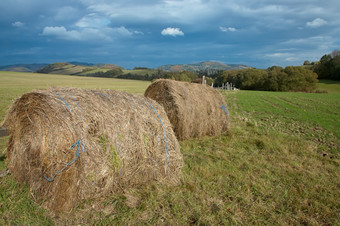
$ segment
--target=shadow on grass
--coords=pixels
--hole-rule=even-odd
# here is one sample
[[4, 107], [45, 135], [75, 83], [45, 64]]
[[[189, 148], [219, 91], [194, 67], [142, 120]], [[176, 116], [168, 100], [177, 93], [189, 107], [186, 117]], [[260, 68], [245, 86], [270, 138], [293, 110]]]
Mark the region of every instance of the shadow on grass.
[[1, 156], [0, 157], [0, 161], [3, 161], [7, 158], [5, 157], [7, 156], [3, 155]]

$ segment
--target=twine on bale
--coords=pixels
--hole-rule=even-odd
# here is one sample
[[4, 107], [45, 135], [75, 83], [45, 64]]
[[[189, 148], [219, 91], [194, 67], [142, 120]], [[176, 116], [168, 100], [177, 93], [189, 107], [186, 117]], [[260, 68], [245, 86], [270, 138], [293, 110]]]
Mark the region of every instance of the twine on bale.
[[[151, 104], [147, 102], [151, 107], [157, 115], [161, 123], [163, 130], [164, 134], [165, 148], [166, 158], [168, 162], [167, 166], [165, 170], [165, 174], [166, 173], [170, 163], [170, 161], [168, 157], [168, 145], [167, 141], [166, 130], [165, 130], [163, 122], [157, 111]], [[158, 148], [158, 143], [157, 145], [157, 150]]]
[[224, 111], [227, 117], [228, 117], [229, 113], [227, 109], [229, 107], [227, 105], [223, 106], [225, 105], [221, 105], [222, 110]]
[[[72, 164], [78, 159], [80, 153], [80, 149], [83, 152], [86, 152], [87, 150], [87, 149], [84, 151], [84, 147], [81, 140], [78, 140], [77, 142], [73, 144], [70, 148], [70, 150], [73, 150], [76, 145], [78, 145], [78, 147], [76, 153], [76, 157], [67, 163], [65, 163], [65, 167], [55, 173], [51, 179], [50, 179], [43, 174], [43, 176], [47, 181], [52, 182], [56, 176], [58, 174], [65, 170], [66, 168]], [[63, 162], [65, 157], [65, 156], [69, 153], [66, 153], [63, 158]]]
[[183, 91], [185, 95], [185, 98], [187, 111], [189, 111], [188, 97], [188, 95], [184, 88], [181, 86], [181, 88]]
[[40, 90], [27, 93], [17, 99], [10, 108], [3, 123], [9, 129], [9, 140], [7, 150], [8, 167], [11, 171], [13, 177], [20, 182], [29, 184], [36, 200], [55, 213], [70, 210], [82, 200], [102, 198], [118, 191], [140, 186], [153, 181], [164, 184], [176, 184], [180, 181], [183, 159], [178, 142], [168, 118], [162, 106], [148, 98], [110, 90], [87, 90], [71, 88], [53, 88], [46, 90]]
[[65, 104], [70, 112], [71, 114], [72, 112], [69, 106], [63, 97], [62, 98], [59, 94], [55, 94], [61, 98], [61, 99]]
[[[80, 150], [80, 148], [82, 152], [85, 152], [87, 151], [87, 149], [84, 151], [84, 146], [81, 139], [71, 145], [70, 150], [73, 150], [76, 145], [78, 145], [78, 147], [76, 153], [76, 157], [67, 163], [64, 163], [65, 165], [62, 169], [56, 172], [52, 177], [53, 178], [49, 178], [43, 174], [43, 176], [47, 181], [52, 182], [56, 176], [58, 174], [65, 170], [66, 168], [72, 164], [79, 158]], [[55, 94], [60, 97], [60, 99], [64, 102], [68, 109], [71, 114], [72, 112], [70, 107], [68, 104], [65, 99], [58, 94]], [[70, 95], [71, 97], [77, 105], [80, 111], [81, 111], [81, 109], [75, 99]], [[68, 153], [67, 152], [64, 156], [62, 161], [64, 162], [65, 157]]]

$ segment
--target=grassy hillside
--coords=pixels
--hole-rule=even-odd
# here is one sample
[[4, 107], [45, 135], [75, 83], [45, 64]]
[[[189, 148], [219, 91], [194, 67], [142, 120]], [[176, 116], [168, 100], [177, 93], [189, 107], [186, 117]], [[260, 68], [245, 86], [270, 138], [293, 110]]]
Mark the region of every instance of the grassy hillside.
[[104, 64], [98, 65], [90, 65], [92, 66], [82, 64], [78, 65], [76, 65], [69, 63], [53, 63], [37, 71], [40, 73], [52, 74], [73, 75], [79, 75], [84, 76], [96, 73], [97, 72], [105, 72], [111, 69], [117, 68], [121, 68], [119, 66], [113, 65]]
[[[74, 211], [55, 219], [32, 199], [28, 186], [20, 185], [14, 181], [10, 175], [0, 178], [0, 224], [103, 224], [171, 224], [186, 225], [190, 224], [223, 225], [237, 224], [304, 225], [340, 225], [339, 203], [340, 129], [340, 93], [339, 84], [328, 84], [324, 82], [319, 85], [329, 94], [282, 93], [241, 91], [224, 93], [229, 108], [232, 126], [228, 133], [215, 137], [206, 137], [184, 141], [180, 143], [185, 162], [182, 181], [179, 185], [174, 187], [162, 186], [154, 183], [137, 189], [130, 189], [122, 193], [113, 194], [103, 200], [90, 200], [80, 204]], [[52, 75], [33, 75], [29, 77], [21, 73], [12, 76], [16, 79], [11, 80], [11, 74], [0, 74], [1, 108], [7, 108], [13, 98], [35, 88], [43, 88], [51, 85], [60, 86], [68, 85], [87, 88], [117, 88], [135, 93], [142, 93], [148, 84], [144, 82], [109, 79], [76, 77]], [[0, 171], [6, 168], [6, 138], [0, 138]], [[0, 118], [4, 118], [4, 111], [0, 111]]]
[[323, 90], [329, 93], [340, 93], [340, 83], [339, 81], [331, 80], [319, 80], [318, 86], [317, 86], [319, 90], [323, 91]]
[[[134, 78], [138, 79], [139, 76], [145, 76], [146, 74], [151, 75], [157, 72], [155, 71], [157, 70], [149, 69], [137, 69], [129, 70], [123, 69], [120, 67], [116, 65], [110, 64], [101, 64], [87, 65], [84, 63], [73, 64], [69, 63], [55, 63], [48, 65], [38, 71], [39, 73], [52, 74], [68, 75], [85, 76], [103, 77], [103, 75], [98, 76], [95, 76], [95, 73], [100, 73], [100, 72], [104, 73], [116, 68], [121, 68], [123, 73], [123, 74], [119, 75], [119, 77], [124, 78], [133, 76]], [[113, 77], [118, 77], [118, 75], [117, 75]]]

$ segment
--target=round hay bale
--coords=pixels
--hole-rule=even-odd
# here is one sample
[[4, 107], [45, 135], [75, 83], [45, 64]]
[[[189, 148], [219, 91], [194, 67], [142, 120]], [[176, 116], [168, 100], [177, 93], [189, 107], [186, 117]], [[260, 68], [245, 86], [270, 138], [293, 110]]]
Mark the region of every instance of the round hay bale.
[[229, 115], [226, 103], [222, 95], [212, 87], [205, 85], [164, 79], [160, 79], [152, 83], [145, 92], [145, 96], [154, 100], [163, 106], [174, 129], [176, 135], [179, 140], [203, 136], [215, 136], [227, 130], [228, 128]]
[[73, 88], [54, 88], [48, 90], [36, 91], [22, 95], [10, 108], [3, 124], [9, 129], [9, 142], [7, 152], [8, 166], [13, 177], [19, 181], [29, 184], [36, 199], [42, 201], [44, 205], [56, 213], [71, 209], [81, 200], [104, 197], [120, 189], [135, 187], [155, 180], [161, 183], [176, 184], [180, 178], [183, 161], [179, 145], [163, 107], [152, 100], [144, 97], [110, 90], [85, 90]]

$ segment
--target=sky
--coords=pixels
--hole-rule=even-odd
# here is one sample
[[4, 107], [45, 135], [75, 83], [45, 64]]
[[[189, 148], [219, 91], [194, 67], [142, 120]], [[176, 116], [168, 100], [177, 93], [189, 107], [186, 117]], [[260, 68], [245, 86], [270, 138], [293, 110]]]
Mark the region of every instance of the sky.
[[112, 63], [130, 69], [136, 66], [153, 68], [166, 64], [185, 64], [206, 61], [214, 61], [230, 64], [242, 64], [259, 68], [274, 66], [302, 65], [305, 60], [317, 61], [324, 55], [340, 48], [340, 0], [334, 0], [144, 0], [4, 0], [0, 0], [0, 65], [23, 63], [48, 63], [73, 61], [95, 63]]

